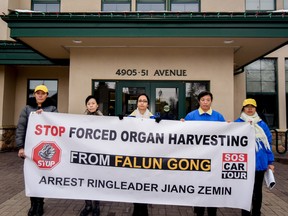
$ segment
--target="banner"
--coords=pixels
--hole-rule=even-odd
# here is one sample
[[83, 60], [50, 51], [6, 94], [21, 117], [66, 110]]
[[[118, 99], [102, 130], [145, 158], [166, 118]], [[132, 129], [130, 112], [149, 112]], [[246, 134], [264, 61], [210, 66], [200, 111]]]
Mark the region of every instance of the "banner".
[[77, 115], [45, 112], [41, 114], [31, 113], [26, 136], [25, 152], [26, 156], [24, 167], [25, 184], [26, 196], [52, 198], [100, 200], [111, 201], [175, 205], [222, 207], [240, 208], [250, 210], [254, 180], [255, 162], [255, 135], [249, 123], [236, 123], [197, 121], [175, 121], [163, 120], [158, 123], [151, 119], [146, 119], [127, 117], [121, 120], [117, 117], [103, 116]]

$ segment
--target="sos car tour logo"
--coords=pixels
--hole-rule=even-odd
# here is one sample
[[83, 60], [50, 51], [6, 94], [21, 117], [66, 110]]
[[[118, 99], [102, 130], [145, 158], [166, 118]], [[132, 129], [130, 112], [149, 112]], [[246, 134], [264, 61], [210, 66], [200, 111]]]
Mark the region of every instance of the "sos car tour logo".
[[40, 169], [52, 169], [57, 165], [58, 165], [61, 159], [61, 150], [57, 144], [55, 142], [51, 141], [43, 141], [33, 148], [32, 153], [32, 158], [33, 160]]
[[245, 153], [223, 153], [222, 158], [222, 179], [247, 179], [248, 158], [248, 155]]

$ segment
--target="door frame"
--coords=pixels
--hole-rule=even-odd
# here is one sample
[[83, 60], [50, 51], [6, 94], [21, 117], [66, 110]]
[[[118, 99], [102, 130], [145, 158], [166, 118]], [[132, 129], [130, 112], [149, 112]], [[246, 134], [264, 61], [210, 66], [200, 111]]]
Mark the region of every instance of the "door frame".
[[153, 91], [157, 89], [155, 88], [177, 88], [179, 89], [178, 96], [178, 109], [179, 111], [177, 119], [183, 118], [185, 115], [185, 83], [182, 81], [161, 81], [163, 82], [157, 81], [117, 81], [116, 88], [115, 102], [116, 108], [116, 113], [118, 114], [122, 114], [122, 91], [123, 87], [144, 87], [145, 89], [145, 93], [149, 96], [150, 100], [150, 105], [149, 103], [150, 111], [155, 114], [155, 105], [156, 97]]

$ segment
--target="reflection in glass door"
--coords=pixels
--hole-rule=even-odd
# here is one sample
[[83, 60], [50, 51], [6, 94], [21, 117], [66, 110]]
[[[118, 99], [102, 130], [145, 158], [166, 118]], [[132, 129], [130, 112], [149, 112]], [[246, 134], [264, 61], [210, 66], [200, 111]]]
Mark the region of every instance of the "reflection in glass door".
[[154, 92], [155, 94], [156, 101], [155, 102], [155, 115], [157, 116], [162, 118], [160, 119], [176, 120], [178, 116], [178, 105], [179, 89], [177, 88], [156, 88]]
[[137, 99], [138, 95], [144, 93], [150, 96], [150, 92], [149, 83], [145, 82], [119, 82], [117, 86], [116, 103], [117, 113], [126, 116], [130, 115], [137, 107]]
[[154, 107], [153, 110], [155, 115], [162, 118], [163, 119], [174, 120], [178, 120], [183, 117], [184, 117], [185, 113], [184, 114], [185, 106], [185, 84], [182, 82], [152, 82], [151, 85], [151, 101], [155, 101]]
[[122, 90], [122, 110], [124, 115], [128, 115], [132, 113], [137, 107], [137, 98], [139, 94], [145, 93], [145, 88], [143, 87], [123, 87]]
[[[147, 94], [150, 100], [149, 109], [155, 116], [160, 117], [164, 119], [176, 120], [185, 115], [183, 113], [185, 105], [185, 96], [184, 89], [185, 87], [183, 83], [175, 82], [161, 82], [163, 83], [155, 82], [140, 82], [134, 81], [132, 82], [124, 82], [118, 83], [117, 87], [116, 102], [118, 108], [117, 113], [120, 113], [126, 116], [133, 112], [133, 110], [137, 108], [137, 98], [139, 94], [143, 93]], [[182, 103], [178, 103], [180, 102], [182, 99]], [[180, 99], [181, 95], [182, 96], [181, 100]]]

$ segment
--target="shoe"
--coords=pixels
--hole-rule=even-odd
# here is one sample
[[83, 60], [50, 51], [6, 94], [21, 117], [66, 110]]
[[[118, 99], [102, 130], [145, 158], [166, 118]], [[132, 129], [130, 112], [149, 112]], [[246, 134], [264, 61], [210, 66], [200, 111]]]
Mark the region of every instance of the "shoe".
[[38, 200], [36, 204], [35, 212], [35, 216], [42, 216], [44, 212], [43, 208], [44, 204], [44, 203], [42, 200]]
[[28, 212], [28, 216], [34, 216], [34, 215], [36, 211], [36, 204], [33, 202], [31, 202], [31, 206]]
[[100, 211], [99, 206], [95, 206], [97, 207], [94, 207], [92, 212], [92, 216], [100, 216]]
[[80, 216], [88, 216], [91, 211], [92, 213], [92, 205], [85, 205], [84, 209], [80, 212]]

